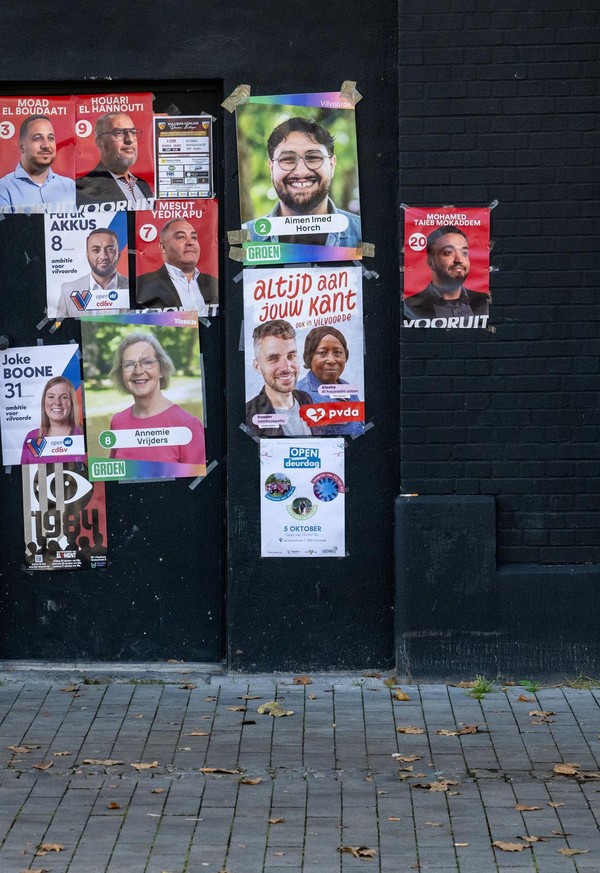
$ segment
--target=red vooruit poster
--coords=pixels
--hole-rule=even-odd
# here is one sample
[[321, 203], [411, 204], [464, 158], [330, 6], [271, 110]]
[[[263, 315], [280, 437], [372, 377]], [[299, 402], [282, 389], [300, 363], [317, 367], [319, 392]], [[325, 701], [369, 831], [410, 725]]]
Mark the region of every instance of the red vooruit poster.
[[40, 212], [59, 205], [72, 208], [75, 201], [75, 140], [74, 136], [75, 108], [73, 97], [35, 96], [0, 96], [0, 212], [18, 211], [20, 207], [32, 207]]
[[[135, 201], [152, 197], [154, 190], [153, 123], [153, 95], [149, 93], [128, 93], [124, 94], [105, 94], [79, 95], [75, 98], [76, 110], [76, 153], [77, 205], [112, 202], [128, 201], [130, 208], [134, 208]], [[135, 177], [137, 187], [132, 186], [131, 191], [114, 179], [123, 175], [127, 178]]]
[[406, 207], [405, 213], [404, 258], [404, 328], [486, 328], [489, 316], [490, 207], [444, 207]]
[[[201, 200], [156, 200], [152, 209], [137, 211], [135, 216], [136, 304], [136, 308], [169, 308], [198, 309], [199, 315], [216, 315], [218, 311], [218, 201], [214, 199]], [[181, 300], [173, 282], [167, 272], [167, 265], [183, 271], [192, 267], [200, 272], [197, 281], [201, 297], [200, 304], [197, 308], [192, 301]]]

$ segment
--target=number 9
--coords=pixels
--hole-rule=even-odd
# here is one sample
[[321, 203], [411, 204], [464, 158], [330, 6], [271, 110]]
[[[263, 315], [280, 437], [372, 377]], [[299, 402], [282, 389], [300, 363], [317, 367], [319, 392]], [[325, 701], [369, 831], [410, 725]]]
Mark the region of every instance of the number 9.
[[76, 132], [77, 136], [81, 138], [85, 138], [89, 136], [92, 132], [92, 127], [91, 123], [87, 120], [79, 120], [76, 124]]

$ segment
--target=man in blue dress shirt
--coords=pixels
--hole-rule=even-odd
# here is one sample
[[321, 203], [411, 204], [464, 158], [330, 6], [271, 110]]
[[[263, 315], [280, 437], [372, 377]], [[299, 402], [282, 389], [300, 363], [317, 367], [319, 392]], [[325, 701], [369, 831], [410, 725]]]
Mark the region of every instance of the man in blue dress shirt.
[[4, 207], [3, 211], [12, 211], [6, 207], [30, 206], [37, 207], [58, 204], [70, 207], [75, 205], [75, 183], [73, 179], [54, 173], [51, 166], [57, 156], [56, 137], [52, 123], [46, 115], [32, 115], [25, 119], [21, 125], [19, 133], [19, 148], [22, 156], [14, 171], [0, 178], [0, 207]]

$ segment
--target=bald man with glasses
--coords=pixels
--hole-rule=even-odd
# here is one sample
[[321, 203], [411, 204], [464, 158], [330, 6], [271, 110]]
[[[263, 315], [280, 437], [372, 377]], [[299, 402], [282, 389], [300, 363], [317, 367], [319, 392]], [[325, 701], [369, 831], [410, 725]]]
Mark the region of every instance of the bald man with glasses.
[[[269, 215], [248, 222], [242, 226], [250, 231], [251, 240], [326, 246], [355, 247], [361, 242], [360, 216], [337, 208], [330, 196], [330, 189], [335, 170], [334, 138], [325, 128], [309, 118], [293, 117], [283, 122], [274, 129], [267, 142], [267, 151], [272, 182], [278, 197], [278, 203]], [[318, 233], [301, 232], [284, 236], [260, 234], [261, 224], [273, 217], [291, 217], [328, 214], [345, 216], [348, 220], [346, 230]]]
[[107, 113], [98, 117], [95, 127], [95, 141], [98, 149], [100, 160], [94, 170], [76, 180], [77, 198], [77, 206], [93, 203], [118, 202], [126, 201], [130, 203], [153, 197], [152, 192], [148, 184], [142, 179], [136, 177], [130, 170], [138, 159], [138, 141], [142, 133], [127, 113]]

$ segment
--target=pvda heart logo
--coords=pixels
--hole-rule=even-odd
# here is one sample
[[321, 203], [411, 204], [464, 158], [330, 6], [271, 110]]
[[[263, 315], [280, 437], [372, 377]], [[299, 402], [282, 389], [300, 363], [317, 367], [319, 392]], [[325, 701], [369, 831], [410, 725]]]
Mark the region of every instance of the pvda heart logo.
[[306, 412], [307, 417], [311, 419], [313, 422], [318, 423], [326, 414], [326, 410], [322, 407], [318, 407], [314, 408], [309, 408]]

